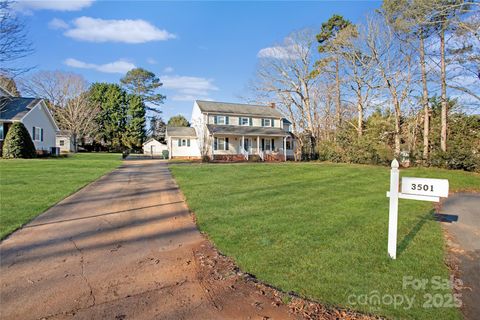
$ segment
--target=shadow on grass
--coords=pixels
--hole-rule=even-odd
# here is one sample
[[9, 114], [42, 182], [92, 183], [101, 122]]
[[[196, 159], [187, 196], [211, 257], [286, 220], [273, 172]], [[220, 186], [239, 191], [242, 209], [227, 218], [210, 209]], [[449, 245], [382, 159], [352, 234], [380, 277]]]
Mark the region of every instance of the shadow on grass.
[[436, 210], [432, 209], [429, 212], [422, 217], [420, 219], [404, 238], [402, 239], [397, 248], [398, 256], [402, 255], [403, 253], [408, 247], [415, 237], [425, 224], [428, 221], [433, 221], [435, 220], [434, 215]]

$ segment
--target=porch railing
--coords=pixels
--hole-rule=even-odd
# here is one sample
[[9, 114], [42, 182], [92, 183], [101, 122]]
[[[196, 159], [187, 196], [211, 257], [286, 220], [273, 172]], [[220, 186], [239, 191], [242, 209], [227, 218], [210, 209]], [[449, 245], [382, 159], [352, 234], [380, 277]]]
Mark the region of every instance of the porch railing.
[[264, 156], [264, 151], [259, 151], [259, 153], [258, 153], [262, 161], [264, 161], [265, 155]]
[[250, 152], [246, 151], [242, 146], [240, 150], [241, 152], [241, 153], [245, 158], [248, 162], [249, 155], [249, 153]]

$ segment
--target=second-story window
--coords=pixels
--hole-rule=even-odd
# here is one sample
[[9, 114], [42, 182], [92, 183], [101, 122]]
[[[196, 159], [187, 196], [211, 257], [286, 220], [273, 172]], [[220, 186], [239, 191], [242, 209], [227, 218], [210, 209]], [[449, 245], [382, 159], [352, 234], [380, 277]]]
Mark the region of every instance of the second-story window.
[[271, 119], [263, 119], [263, 126], [266, 127], [270, 127], [271, 125]]
[[240, 117], [239, 120], [240, 125], [245, 126], [249, 126], [250, 124], [250, 119], [246, 117]]
[[228, 117], [224, 116], [216, 116], [216, 124], [223, 125], [227, 124], [227, 120], [226, 118]]

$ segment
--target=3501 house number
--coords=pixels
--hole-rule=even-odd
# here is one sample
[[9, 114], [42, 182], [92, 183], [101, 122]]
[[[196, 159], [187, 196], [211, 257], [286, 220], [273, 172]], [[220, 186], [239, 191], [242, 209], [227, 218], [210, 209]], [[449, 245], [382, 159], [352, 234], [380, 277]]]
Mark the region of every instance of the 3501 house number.
[[411, 186], [411, 190], [414, 191], [429, 191], [433, 192], [434, 191], [434, 187], [433, 185], [419, 184], [412, 184]]

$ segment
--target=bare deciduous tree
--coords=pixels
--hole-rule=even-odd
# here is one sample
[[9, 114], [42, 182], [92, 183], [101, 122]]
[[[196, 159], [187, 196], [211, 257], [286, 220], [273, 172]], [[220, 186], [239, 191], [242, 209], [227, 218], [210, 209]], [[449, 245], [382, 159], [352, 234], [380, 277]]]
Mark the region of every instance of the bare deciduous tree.
[[33, 53], [33, 48], [32, 43], [28, 40], [27, 33], [24, 23], [12, 9], [12, 1], [6, 0], [0, 0], [0, 72], [3, 76], [14, 77], [31, 69], [29, 67], [14, 65], [17, 61]]
[[85, 79], [81, 76], [77, 74], [58, 71], [40, 71], [22, 82], [23, 91], [32, 96], [39, 97], [45, 99], [56, 120], [60, 128], [69, 132], [74, 141], [75, 150], [77, 150], [79, 139], [85, 136], [91, 136], [95, 134], [96, 128], [96, 124], [95, 120], [99, 111], [99, 106], [94, 105], [89, 98], [88, 93], [88, 85]]
[[367, 26], [364, 40], [370, 57], [375, 65], [375, 70], [382, 78], [384, 92], [390, 97], [395, 116], [395, 130], [394, 134], [395, 140], [395, 155], [399, 156], [401, 149], [401, 125], [402, 109], [410, 97], [411, 92], [413, 56], [412, 49], [401, 45], [395, 38], [391, 27], [386, 23], [382, 16], [377, 16], [367, 18]]

